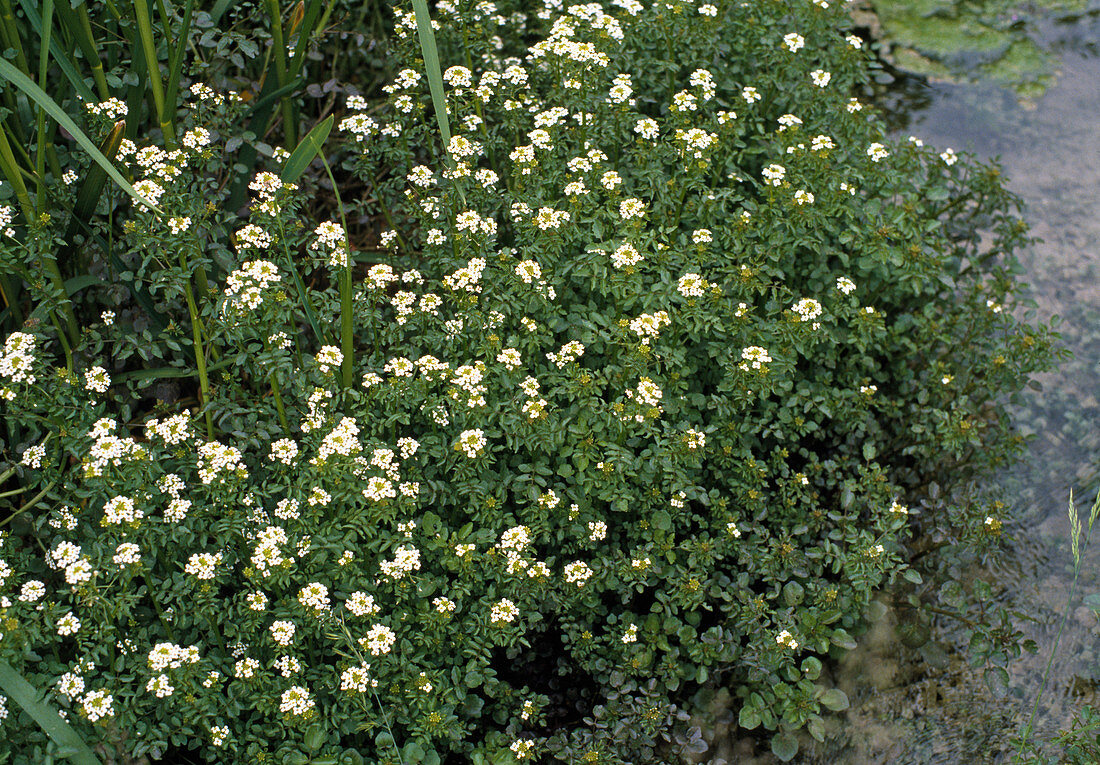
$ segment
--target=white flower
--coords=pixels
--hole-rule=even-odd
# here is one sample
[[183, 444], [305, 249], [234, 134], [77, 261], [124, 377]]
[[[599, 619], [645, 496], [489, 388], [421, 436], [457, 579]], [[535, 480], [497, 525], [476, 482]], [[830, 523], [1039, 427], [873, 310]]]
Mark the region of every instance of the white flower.
[[111, 383], [110, 377], [104, 367], [96, 366], [85, 371], [84, 375], [85, 381], [85, 388], [92, 391], [100, 393], [105, 393], [109, 388]]
[[950, 166], [954, 164], [958, 161], [958, 155], [950, 148], [947, 149], [939, 155], [941, 159], [946, 165]]
[[360, 641], [365, 645], [372, 655], [377, 656], [389, 653], [396, 641], [396, 634], [389, 628], [380, 624], [375, 624], [368, 632], [365, 638]]
[[784, 36], [783, 41], [783, 47], [791, 52], [796, 52], [804, 46], [804, 39], [801, 35], [792, 32]]
[[463, 431], [455, 445], [455, 449], [464, 452], [467, 457], [472, 459], [482, 454], [487, 443], [483, 430], [479, 429], [472, 429]]
[[779, 186], [782, 182], [786, 172], [783, 166], [776, 164], [770, 164], [762, 170], [762, 175], [768, 185]]
[[504, 598], [493, 605], [490, 614], [490, 621], [495, 624], [499, 625], [514, 622], [520, 612], [511, 600]]
[[307, 689], [301, 686], [295, 685], [283, 692], [280, 698], [280, 712], [287, 714], [298, 715], [305, 715], [315, 708], [315, 701], [310, 697]]

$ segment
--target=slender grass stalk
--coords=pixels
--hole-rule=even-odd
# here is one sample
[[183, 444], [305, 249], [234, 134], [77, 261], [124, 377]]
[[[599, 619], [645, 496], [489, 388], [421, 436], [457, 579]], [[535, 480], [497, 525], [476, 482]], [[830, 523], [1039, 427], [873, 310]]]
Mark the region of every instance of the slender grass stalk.
[[154, 38], [151, 16], [149, 10], [149, 0], [134, 0], [133, 4], [135, 20], [137, 25], [143, 55], [146, 63], [149, 87], [152, 94], [158, 122], [162, 130], [167, 148], [171, 149], [175, 147], [175, 103], [170, 105], [166, 103]]
[[[44, 211], [46, 206], [46, 187], [44, 183], [47, 145], [46, 140], [46, 114], [43, 107], [38, 105], [36, 111], [36, 135], [37, 139], [36, 164], [36, 172], [40, 181], [37, 190], [36, 210]], [[49, 59], [50, 44], [52, 35], [54, 0], [42, 0], [42, 19], [41, 42], [39, 60], [39, 85], [43, 90], [48, 86], [46, 81]]]
[[[280, 8], [278, 0], [266, 0], [266, 8], [270, 19], [272, 34], [272, 47], [277, 83], [280, 88], [286, 86], [288, 78], [287, 54]], [[297, 132], [289, 93], [281, 99], [280, 107], [283, 119], [283, 127], [286, 145], [297, 145]]]
[[58, 479], [55, 479], [31, 499], [15, 510], [6, 518], [0, 521], [0, 527], [5, 526], [17, 517], [31, 509], [53, 489], [58, 484]]
[[342, 376], [343, 387], [348, 388], [352, 385], [354, 362], [354, 346], [353, 281], [353, 263], [348, 236], [348, 229], [341, 198], [329, 165], [322, 152], [320, 157], [336, 197], [338, 212], [344, 232], [344, 258], [345, 264], [340, 276], [341, 326]]
[[106, 100], [111, 95], [106, 81], [104, 68], [98, 52], [87, 9], [87, 3], [82, 3], [76, 10], [79, 15], [80, 27], [83, 32], [83, 38], [88, 45], [87, 50], [83, 49], [88, 60], [97, 89], [101, 99]]
[[10, 0], [0, 0], [0, 23], [2, 23], [7, 44], [14, 49], [16, 57], [16, 64], [23, 72], [29, 72], [29, 66], [22, 45], [12, 6]]
[[186, 255], [181, 251], [179, 258], [180, 267], [183, 272], [185, 297], [187, 304], [192, 328], [193, 340], [193, 346], [202, 397], [202, 404], [207, 433], [207, 439], [211, 441], [214, 437], [214, 427], [210, 407], [210, 390], [203, 343], [203, 330], [202, 321], [194, 297], [191, 285], [191, 279], [188, 271]]
[[1081, 525], [1071, 491], [1068, 511], [1071, 527], [1071, 549], [1074, 560], [1074, 575], [1066, 606], [1063, 612], [1051, 651], [1029, 719], [1018, 743], [1014, 762], [1023, 762], [1024, 750], [1032, 733], [1042, 696], [1049, 680], [1052, 666], [1077, 588], [1081, 569], [1081, 551], [1088, 546], [1094, 523], [1100, 513], [1100, 490], [1091, 509], [1083, 546], [1081, 542]]
[[[168, 66], [168, 77], [165, 92], [165, 99], [169, 109], [173, 110], [174, 116], [179, 90], [179, 84], [182, 74], [184, 52], [189, 41], [194, 0], [187, 0], [185, 7], [179, 35], [175, 45], [170, 54]], [[201, 292], [205, 290], [204, 284], [199, 284]]]
[[[107, 100], [111, 95], [105, 76], [105, 70], [99, 54], [97, 45], [85, 3], [74, 9], [70, 3], [61, 2], [55, 9], [62, 27], [67, 30], [72, 41], [79, 49], [91, 72], [99, 101]], [[68, 69], [75, 73], [76, 69], [73, 61], [58, 55], [55, 50], [55, 58], [81, 97], [89, 101], [95, 97], [84, 85], [83, 78], [74, 78]], [[28, 17], [33, 23], [33, 19], [28, 13]]]

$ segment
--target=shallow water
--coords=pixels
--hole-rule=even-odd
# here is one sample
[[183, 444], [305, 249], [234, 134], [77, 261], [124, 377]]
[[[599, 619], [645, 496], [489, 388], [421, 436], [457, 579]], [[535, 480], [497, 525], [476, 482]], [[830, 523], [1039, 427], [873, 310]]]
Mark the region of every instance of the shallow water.
[[928, 145], [972, 151], [982, 158], [1000, 157], [1010, 187], [1025, 200], [1033, 233], [1044, 240], [1021, 253], [1022, 279], [1030, 284], [1035, 313], [1042, 321], [1061, 316], [1060, 333], [1074, 357], [1041, 380], [1042, 392], [1027, 394], [1014, 412], [1020, 431], [1032, 435], [1023, 464], [997, 477], [1018, 522], [1005, 526], [1013, 539], [1011, 555], [999, 565], [974, 572], [1006, 585], [997, 600], [1035, 621], [1017, 620], [1022, 633], [1038, 642], [1039, 654], [1018, 659], [1010, 668], [1009, 692], [998, 699], [985, 685], [980, 672], [967, 667], [961, 626], [947, 618], [933, 625], [933, 640], [919, 652], [903, 647], [894, 630], [897, 612], [888, 592], [881, 597], [880, 617], [859, 648], [844, 659], [834, 680], [852, 699], [852, 708], [831, 726], [829, 741], [799, 758], [803, 763], [915, 764], [1010, 761], [1010, 738], [1019, 732], [1031, 713], [1062, 613], [1070, 614], [1036, 718], [1036, 735], [1041, 738], [1069, 726], [1075, 710], [1087, 703], [1100, 704], [1100, 633], [1092, 610], [1082, 605], [1084, 596], [1100, 592], [1100, 528], [1093, 549], [1084, 552], [1079, 588], [1073, 603], [1067, 602], [1073, 575], [1067, 512], [1070, 489], [1085, 520], [1096, 488], [1097, 460], [1100, 455], [1100, 92], [1100, 59], [1095, 54], [1100, 34], [1095, 18], [1085, 18], [1075, 27], [1051, 27], [1047, 39], [1063, 52], [1060, 78], [1030, 109], [1019, 105], [1011, 92], [992, 87], [910, 83], [896, 99], [906, 110], [897, 115], [901, 135], [915, 134]]

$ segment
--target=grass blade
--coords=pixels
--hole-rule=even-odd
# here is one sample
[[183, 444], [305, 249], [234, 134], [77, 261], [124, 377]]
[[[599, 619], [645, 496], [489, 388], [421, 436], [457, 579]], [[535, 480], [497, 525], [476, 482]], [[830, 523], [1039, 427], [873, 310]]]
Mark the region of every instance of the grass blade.
[[168, 71], [168, 80], [165, 97], [167, 103], [174, 106], [177, 102], [185, 49], [189, 40], [194, 0], [188, 0], [185, 8], [179, 36], [175, 48], [170, 57]]
[[423, 54], [428, 82], [439, 131], [445, 148], [449, 145], [451, 138], [444, 94], [442, 74], [430, 14], [426, 0], [413, 0], [418, 36]]
[[26, 712], [58, 746], [71, 750], [70, 760], [78, 765], [101, 765], [100, 761], [80, 737], [57, 712], [53, 707], [39, 700], [40, 693], [6, 662], [0, 661], [0, 689]]
[[[272, 41], [272, 49], [278, 85], [282, 88], [288, 81], [287, 63], [287, 53], [280, 7], [278, 0], [267, 0], [266, 5], [271, 25]], [[286, 145], [294, 145], [297, 141], [297, 126], [294, 119], [292, 105], [288, 97], [283, 97], [281, 104], [281, 110], [283, 117], [283, 128]]]
[[9, 81], [45, 110], [61, 127], [65, 129], [118, 186], [136, 201], [159, 213], [162, 211], [134, 189], [63, 109], [46, 93], [8, 61], [0, 58], [0, 76]]
[[295, 182], [310, 163], [321, 151], [334, 123], [334, 116], [331, 115], [316, 125], [302, 140], [285, 163], [280, 179], [285, 182]]
[[[56, 39], [51, 39], [49, 48], [55, 62], [80, 97], [87, 102], [97, 101], [96, 96], [81, 77], [72, 57], [62, 49]], [[83, 37], [83, 30], [76, 21], [69, 18], [76, 15], [67, 2], [62, 2], [54, 7], [60, 23], [67, 28], [86, 59], [92, 64], [94, 76], [98, 85], [103, 76], [102, 67], [92, 42], [91, 52], [96, 58], [89, 57]], [[38, 5], [27, 0], [19, 0], [27, 20], [36, 34], [42, 37], [42, 20], [37, 10]], [[105, 100], [110, 95], [106, 88], [106, 82], [104, 78], [99, 100]], [[77, 24], [74, 31], [73, 24]], [[98, 77], [96, 68], [98, 64]]]
[[148, 81], [157, 114], [157, 119], [169, 148], [173, 148], [175, 141], [174, 129], [175, 113], [175, 104], [168, 105], [165, 100], [163, 86], [154, 38], [148, 0], [134, 0], [133, 7], [148, 76]]

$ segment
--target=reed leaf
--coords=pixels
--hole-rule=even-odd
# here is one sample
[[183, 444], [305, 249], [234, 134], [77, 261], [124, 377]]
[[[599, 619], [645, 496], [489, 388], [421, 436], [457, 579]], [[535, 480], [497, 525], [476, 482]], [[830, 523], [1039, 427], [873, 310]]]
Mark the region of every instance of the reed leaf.
[[75, 765], [101, 765], [100, 761], [88, 746], [51, 705], [39, 700], [46, 695], [34, 687], [19, 673], [6, 662], [0, 660], [0, 687], [8, 697], [21, 707], [66, 754]]
[[136, 201], [159, 213], [163, 212], [148, 199], [137, 192], [131, 184], [127, 181], [66, 112], [46, 93], [8, 61], [0, 58], [0, 76], [7, 80], [45, 110], [60, 126], [64, 128], [117, 185]]
[[[79, 73], [73, 57], [62, 48], [57, 39], [53, 38], [49, 43], [49, 50], [55, 62], [79, 96], [87, 102], [95, 102], [96, 96]], [[67, 2], [62, 2], [54, 7], [60, 24], [68, 30], [75, 43], [81, 50], [82, 55], [91, 62], [89, 55], [84, 46], [83, 30], [75, 13]], [[43, 24], [39, 9], [40, 5], [30, 0], [20, 0], [20, 5], [30, 26], [39, 37], [43, 38]], [[97, 76], [94, 62], [92, 74], [98, 87], [103, 74], [100, 63]], [[109, 96], [104, 78], [98, 100], [106, 100]], [[99, 63], [93, 40], [91, 53], [96, 56], [95, 63]]]
[[301, 141], [286, 161], [280, 179], [285, 182], [295, 182], [313, 160], [322, 150], [324, 143], [331, 131], [335, 116], [331, 115], [316, 125]]
[[133, 0], [134, 14], [146, 67], [148, 85], [152, 94], [158, 122], [163, 133], [166, 144], [171, 148], [175, 143], [174, 125], [175, 117], [175, 103], [170, 105], [166, 103], [153, 32], [151, 16], [149, 10], [149, 0]]
[[165, 91], [165, 100], [174, 113], [179, 91], [179, 83], [181, 78], [185, 51], [189, 41], [194, 0], [187, 0], [178, 38], [169, 60], [167, 85]]
[[438, 127], [445, 149], [449, 146], [451, 136], [443, 87], [443, 80], [435, 38], [430, 15], [426, 0], [413, 0], [418, 35], [424, 60], [429, 87]]

